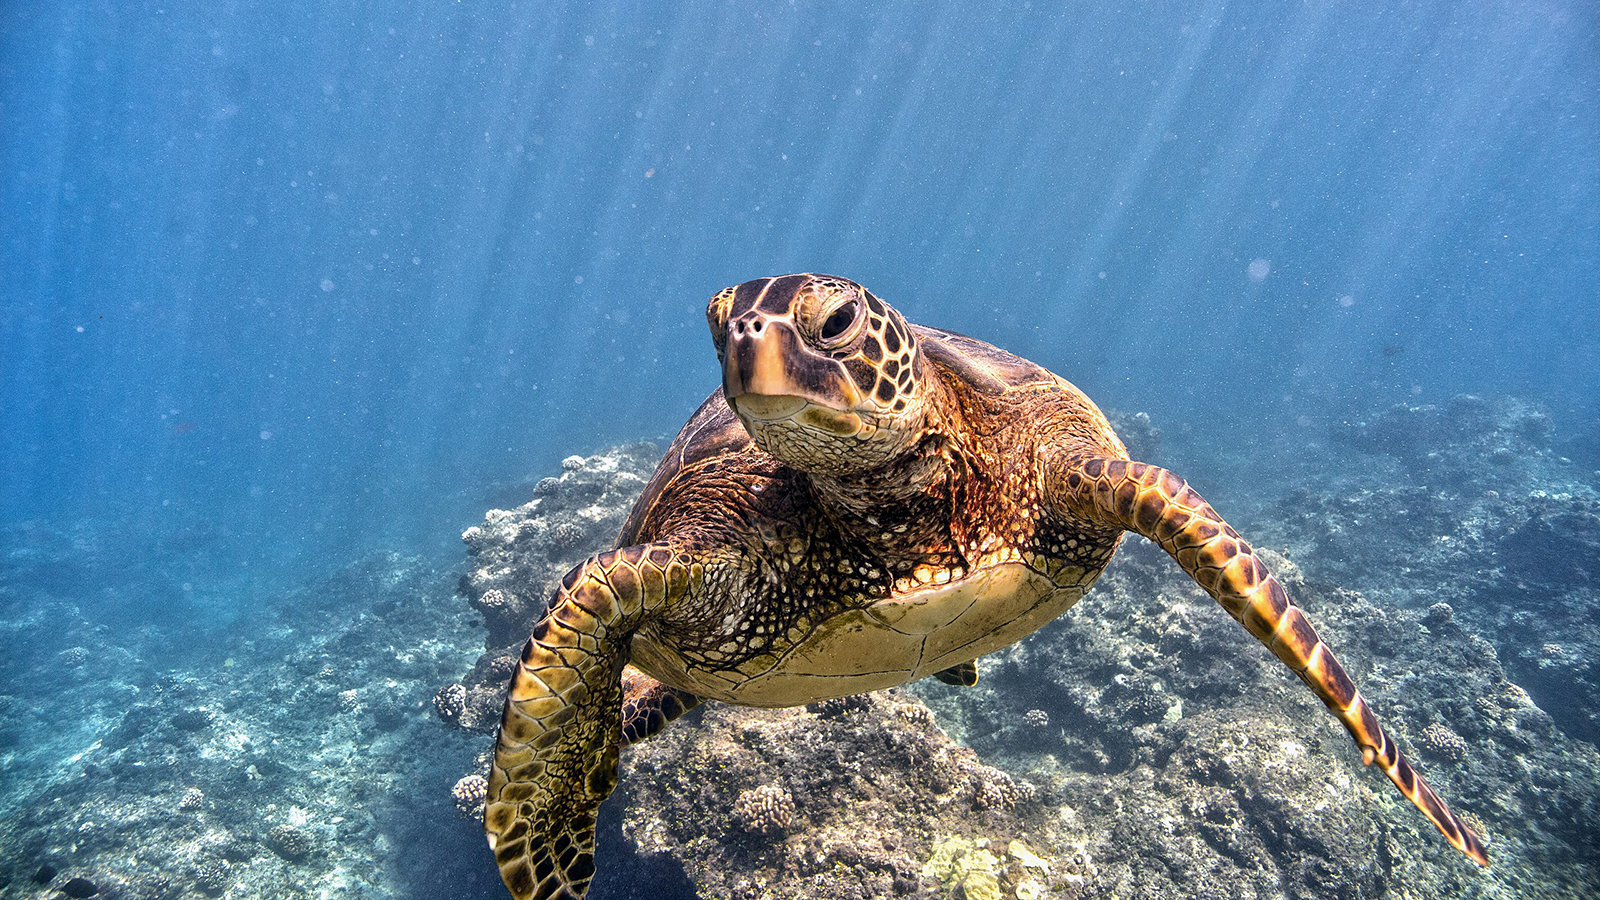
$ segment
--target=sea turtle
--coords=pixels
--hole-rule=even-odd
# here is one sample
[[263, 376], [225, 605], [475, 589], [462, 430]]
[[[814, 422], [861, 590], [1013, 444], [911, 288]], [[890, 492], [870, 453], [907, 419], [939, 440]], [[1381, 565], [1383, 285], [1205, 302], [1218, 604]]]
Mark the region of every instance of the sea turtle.
[[958, 685], [974, 682], [976, 658], [1019, 641], [1075, 604], [1103, 571], [1125, 531], [1150, 538], [1314, 691], [1346, 727], [1363, 753], [1469, 858], [1488, 863], [1480, 837], [1455, 817], [1401, 754], [1333, 654], [1245, 541], [1181, 477], [1130, 458], [1102, 412], [1072, 384], [1033, 363], [959, 334], [907, 323], [898, 312], [852, 280], [801, 273], [746, 282], [713, 295], [706, 312], [723, 381], [681, 430], [621, 530], [617, 548], [592, 557], [567, 573], [525, 646], [510, 684], [490, 777], [484, 822], [503, 880], [518, 900], [582, 900], [592, 877], [596, 810], [617, 783], [620, 746], [649, 736], [702, 700], [778, 708], [896, 686], [931, 675]]

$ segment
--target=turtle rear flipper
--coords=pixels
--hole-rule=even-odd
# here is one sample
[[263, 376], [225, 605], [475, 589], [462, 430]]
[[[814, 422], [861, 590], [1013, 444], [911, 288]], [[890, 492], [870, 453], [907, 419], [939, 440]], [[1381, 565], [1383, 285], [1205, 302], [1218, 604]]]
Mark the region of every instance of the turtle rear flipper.
[[685, 591], [689, 571], [670, 546], [655, 544], [624, 548], [595, 556], [568, 573], [525, 647], [510, 685], [490, 775], [484, 819], [486, 833], [504, 882], [517, 900], [582, 900], [592, 877], [596, 811], [617, 783], [619, 749], [623, 739], [623, 673], [631, 634], [647, 615]]
[[644, 740], [701, 703], [702, 699], [691, 693], [670, 687], [652, 678], [630, 664], [623, 670], [622, 679], [623, 700], [622, 709], [622, 731], [624, 744], [632, 744]]
[[968, 661], [933, 673], [933, 677], [945, 684], [961, 687], [969, 687], [975, 685], [978, 679], [978, 672], [975, 661]]
[[1143, 463], [1098, 457], [1068, 462], [1056, 471], [1055, 484], [1064, 492], [1061, 499], [1080, 514], [1144, 535], [1166, 551], [1225, 609], [1298, 675], [1341, 721], [1362, 751], [1364, 765], [1376, 761], [1394, 784], [1457, 848], [1479, 864], [1489, 864], [1482, 840], [1472, 829], [1459, 820], [1411, 765], [1378, 722], [1364, 698], [1300, 609], [1291, 603], [1281, 585], [1244, 540], [1184, 480], [1169, 471]]

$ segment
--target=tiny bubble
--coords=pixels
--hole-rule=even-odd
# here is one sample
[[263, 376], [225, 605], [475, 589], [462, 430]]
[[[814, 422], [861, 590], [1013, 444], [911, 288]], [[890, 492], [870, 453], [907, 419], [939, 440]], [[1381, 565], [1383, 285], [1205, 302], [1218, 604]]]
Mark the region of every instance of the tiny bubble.
[[330, 279], [325, 278], [320, 283], [320, 287], [323, 292], [332, 292], [335, 288], [335, 283]]

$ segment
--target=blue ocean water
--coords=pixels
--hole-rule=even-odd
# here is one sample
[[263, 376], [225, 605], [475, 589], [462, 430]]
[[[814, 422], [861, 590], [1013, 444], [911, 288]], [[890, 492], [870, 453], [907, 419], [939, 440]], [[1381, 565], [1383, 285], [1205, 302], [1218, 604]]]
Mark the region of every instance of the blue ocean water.
[[862, 282], [921, 321], [983, 337], [1054, 368], [1112, 408], [1141, 409], [1228, 440], [1347, 404], [1435, 401], [1461, 391], [1516, 394], [1547, 403], [1571, 423], [1594, 419], [1600, 382], [1600, 123], [1596, 18], [1586, 4], [1416, 3], [1353, 12], [1338, 4], [698, 4], [593, 8], [580, 4], [306, 6], [248, 3], [7, 4], [3, 13], [3, 443], [5, 520], [110, 514], [155, 540], [215, 532], [219, 556], [256, 565], [435, 532], [453, 497], [605, 442], [669, 434], [717, 380], [701, 305], [720, 286], [781, 271], [832, 271]]
[[7, 3], [0, 7], [0, 509], [9, 552], [47, 557], [51, 593], [79, 601], [85, 622], [120, 628], [153, 621], [200, 629], [172, 654], [226, 648], [230, 629], [286, 590], [372, 551], [399, 551], [449, 566], [464, 527], [573, 455], [627, 440], [668, 438], [718, 380], [702, 306], [715, 289], [763, 275], [824, 270], [860, 281], [916, 321], [978, 336], [1053, 368], [1111, 409], [1148, 412], [1190, 469], [1405, 404], [1443, 403], [1463, 392], [1531, 401], [1550, 413], [1561, 453], [1600, 469], [1600, 25], [1586, 1], [1341, 3], [683, 3], [679, 4], [142, 2]]

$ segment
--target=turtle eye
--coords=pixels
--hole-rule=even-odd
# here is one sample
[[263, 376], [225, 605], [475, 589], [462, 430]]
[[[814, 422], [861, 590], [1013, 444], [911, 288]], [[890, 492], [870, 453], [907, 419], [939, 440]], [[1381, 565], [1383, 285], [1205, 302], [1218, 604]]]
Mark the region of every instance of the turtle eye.
[[819, 331], [819, 336], [822, 341], [830, 344], [836, 342], [846, 334], [856, 319], [859, 311], [859, 304], [854, 301], [850, 301], [833, 312], [823, 323]]
[[725, 350], [728, 320], [732, 302], [735, 292], [735, 288], [726, 288], [712, 297], [708, 303], [706, 313], [707, 322], [720, 361]]

